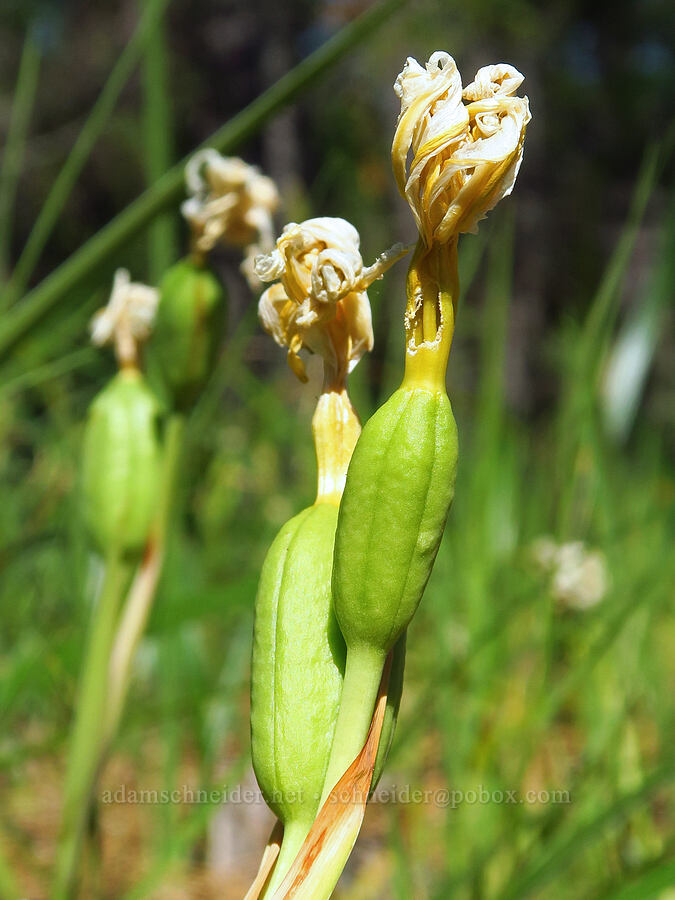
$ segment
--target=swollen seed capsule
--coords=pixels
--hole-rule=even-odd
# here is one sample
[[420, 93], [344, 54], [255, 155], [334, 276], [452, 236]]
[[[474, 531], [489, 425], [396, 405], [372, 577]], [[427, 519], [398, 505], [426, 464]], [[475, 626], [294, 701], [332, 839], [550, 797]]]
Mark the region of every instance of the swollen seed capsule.
[[344, 643], [331, 608], [331, 571], [338, 510], [334, 503], [320, 502], [295, 516], [283, 527], [270, 548], [263, 566], [256, 601], [252, 666], [251, 723], [253, 766], [266, 802], [284, 824], [283, 847], [275, 868], [274, 880], [280, 880], [294, 858], [315, 817], [327, 767], [340, 698], [345, 651]]
[[366, 425], [356, 446], [348, 472], [336, 536], [333, 584], [336, 614], [348, 647], [367, 647], [384, 657], [409, 624], [419, 604], [436, 556], [453, 496], [457, 462], [457, 429], [446, 392], [402, 387], [374, 415]]
[[227, 306], [224, 289], [213, 273], [202, 264], [188, 258], [180, 261], [167, 270], [160, 285], [160, 300], [151, 338], [147, 345], [146, 358], [152, 381], [157, 383], [159, 393], [166, 396], [172, 406], [179, 409], [189, 408], [197, 398], [213, 369]]
[[339, 714], [322, 796], [324, 800], [364, 744], [387, 654], [407, 628], [421, 599], [434, 562], [453, 495], [457, 463], [457, 429], [444, 386], [436, 390], [406, 382], [368, 421], [357, 443], [349, 467], [336, 530], [332, 584], [335, 613], [347, 647], [347, 654]]
[[82, 483], [85, 521], [100, 552], [141, 553], [147, 541], [156, 507], [161, 460], [158, 433], [158, 404], [139, 371], [130, 367], [119, 372], [94, 400], [90, 408], [85, 428], [82, 467]]

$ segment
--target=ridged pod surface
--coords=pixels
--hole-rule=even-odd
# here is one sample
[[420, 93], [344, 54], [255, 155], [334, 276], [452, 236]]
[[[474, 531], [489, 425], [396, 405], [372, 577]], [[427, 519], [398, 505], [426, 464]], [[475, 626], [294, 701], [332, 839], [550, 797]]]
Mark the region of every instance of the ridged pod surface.
[[251, 722], [253, 765], [260, 788], [268, 804], [284, 824], [286, 831], [295, 830], [298, 840], [285, 843], [291, 858], [315, 817], [326, 771], [340, 699], [345, 652], [344, 642], [331, 609], [331, 576], [334, 539], [338, 510], [333, 503], [319, 503], [294, 516], [280, 531], [269, 550], [263, 566], [256, 600], [252, 665]]
[[141, 553], [148, 538], [155, 511], [160, 473], [161, 457], [158, 429], [158, 403], [137, 369], [127, 369], [119, 372], [91, 403], [85, 428], [82, 467], [82, 487], [85, 520], [95, 542], [103, 554], [110, 552]]
[[193, 403], [212, 371], [226, 310], [226, 295], [220, 282], [206, 266], [185, 258], [170, 267], [160, 283], [160, 300], [153, 328], [153, 333], [147, 347], [146, 357], [153, 381], [157, 381], [160, 392], [168, 397], [172, 405], [180, 409]]
[[364, 428], [351, 460], [340, 510], [335, 544], [333, 586], [336, 614], [348, 647], [365, 648], [386, 654], [407, 627], [419, 604], [434, 562], [454, 492], [458, 448], [456, 427], [449, 400], [444, 391], [435, 392], [416, 387], [399, 389], [373, 416]]

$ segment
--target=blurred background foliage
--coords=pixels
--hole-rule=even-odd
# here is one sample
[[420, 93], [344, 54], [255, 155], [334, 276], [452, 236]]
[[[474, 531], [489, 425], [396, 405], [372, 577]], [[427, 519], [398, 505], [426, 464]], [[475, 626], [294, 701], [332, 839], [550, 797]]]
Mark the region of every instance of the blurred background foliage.
[[[277, 225], [315, 215], [341, 215], [359, 227], [366, 262], [392, 242], [414, 238], [413, 218], [395, 190], [388, 156], [398, 105], [391, 86], [408, 54], [424, 61], [435, 48], [450, 50], [467, 82], [479, 66], [504, 59], [525, 73], [533, 116], [516, 191], [461, 249], [462, 302], [448, 387], [461, 432], [461, 457], [456, 501], [425, 601], [411, 628], [407, 680], [398, 732], [384, 784], [431, 790], [569, 791], [566, 803], [375, 803], [336, 896], [343, 898], [671, 898], [675, 896], [673, 762], [675, 655], [673, 316], [675, 213], [672, 178], [674, 53], [671, 5], [660, 1], [605, 3], [482, 0], [468, 4], [420, 0], [409, 4], [236, 151], [276, 179], [284, 199]], [[238, 271], [238, 255], [222, 251], [214, 261], [231, 294], [230, 322], [219, 368], [191, 421], [170, 553], [150, 627], [140, 649], [128, 709], [100, 790], [251, 787], [246, 698], [253, 600], [260, 563], [278, 527], [313, 498], [315, 471], [309, 424], [320, 381], [316, 366], [308, 388], [294, 381], [277, 346], [257, 328], [254, 299]], [[175, 209], [141, 233], [25, 331], [0, 361], [0, 604], [0, 786], [0, 896], [45, 897], [58, 824], [60, 784], [96, 566], [84, 535], [76, 497], [82, 420], [90, 400], [114, 370], [111, 356], [88, 347], [87, 320], [105, 300], [116, 264], [149, 283], [183, 250], [186, 234]], [[164, 12], [159, 18], [113, 96], [26, 287], [36, 285], [159, 176], [364, 8], [359, 2], [173, 0]], [[0, 276], [6, 284], [77, 136], [136, 28], [143, 2], [6, 2], [0, 24], [0, 134], [5, 147], [0, 178]], [[102, 851], [101, 870], [89, 872], [92, 898], [241, 897], [257, 862], [270, 822], [261, 803], [117, 803], [100, 803], [95, 834]], [[370, 290], [377, 347], [352, 378], [356, 404], [364, 420], [397, 384], [402, 369], [403, 264]], [[594, 603], [575, 601], [535, 559], [531, 544], [546, 534], [559, 544], [582, 541], [608, 573]], [[23, 303], [5, 290], [0, 323]]]

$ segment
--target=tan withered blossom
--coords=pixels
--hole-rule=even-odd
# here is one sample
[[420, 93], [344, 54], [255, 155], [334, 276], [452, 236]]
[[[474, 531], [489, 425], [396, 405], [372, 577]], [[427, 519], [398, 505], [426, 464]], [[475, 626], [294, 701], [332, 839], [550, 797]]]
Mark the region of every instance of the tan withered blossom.
[[249, 165], [239, 158], [227, 158], [208, 148], [196, 153], [187, 164], [185, 174], [187, 188], [190, 195], [181, 206], [181, 212], [191, 227], [193, 248], [199, 253], [208, 253], [219, 243], [241, 247], [245, 253], [242, 269], [252, 285], [259, 284], [253, 274], [253, 258], [260, 253], [268, 252], [274, 245], [274, 228], [272, 216], [279, 204], [279, 194], [273, 180], [262, 174], [257, 167]]
[[159, 293], [157, 289], [144, 284], [131, 281], [129, 272], [125, 269], [118, 269], [115, 274], [112, 291], [107, 305], [96, 313], [91, 321], [90, 330], [92, 342], [99, 346], [114, 342], [117, 357], [121, 366], [136, 366], [138, 361], [138, 346], [149, 337], [159, 301]]
[[395, 84], [395, 90], [402, 104], [392, 147], [393, 169], [399, 189], [408, 201], [425, 244], [446, 243], [458, 234], [477, 231], [477, 224], [500, 199], [511, 192], [521, 163], [526, 126], [530, 119], [528, 98], [514, 96], [524, 78], [512, 65], [500, 64], [481, 67], [472, 83], [462, 90], [461, 77], [454, 60], [448, 53], [436, 51], [423, 68], [413, 57], [408, 59]]
[[359, 250], [360, 240], [357, 230], [344, 219], [323, 217], [286, 225], [271, 254], [258, 256], [255, 266], [256, 275], [264, 282], [276, 281], [263, 293], [259, 303], [259, 316], [263, 326], [279, 345], [288, 348], [288, 362], [294, 373], [304, 382], [307, 378], [305, 367], [299, 353], [304, 348], [323, 357], [327, 378], [340, 384], [373, 344], [372, 322], [367, 288], [407, 251], [398, 244], [381, 255], [372, 266], [365, 267]]

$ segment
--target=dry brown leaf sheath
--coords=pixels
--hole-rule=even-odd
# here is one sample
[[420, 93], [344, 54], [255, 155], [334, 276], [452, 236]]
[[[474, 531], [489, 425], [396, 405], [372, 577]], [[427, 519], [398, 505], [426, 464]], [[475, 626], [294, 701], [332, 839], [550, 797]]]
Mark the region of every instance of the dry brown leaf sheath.
[[262, 857], [259, 869], [253, 882], [243, 900], [258, 900], [259, 897], [267, 881], [279, 854], [283, 832], [283, 827], [281, 822], [277, 821], [269, 838]]

